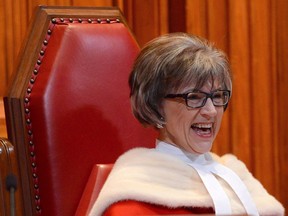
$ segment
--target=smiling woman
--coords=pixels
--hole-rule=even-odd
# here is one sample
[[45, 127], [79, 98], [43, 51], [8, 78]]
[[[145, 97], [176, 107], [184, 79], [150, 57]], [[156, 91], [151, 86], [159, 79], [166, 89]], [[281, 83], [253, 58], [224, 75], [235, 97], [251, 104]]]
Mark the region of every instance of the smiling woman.
[[91, 210], [90, 215], [101, 216], [140, 215], [211, 213], [222, 215], [246, 214], [251, 215], [284, 215], [284, 208], [274, 197], [268, 194], [259, 181], [254, 178], [243, 163], [231, 154], [220, 157], [210, 152], [213, 143], [219, 131], [224, 112], [227, 107], [232, 91], [232, 84], [229, 64], [225, 54], [203, 38], [183, 33], [175, 33], [158, 37], [147, 44], [142, 50], [136, 60], [129, 79], [132, 109], [135, 116], [142, 125], [153, 127], [158, 133], [155, 148], [151, 149], [141, 148], [130, 150], [119, 158]]

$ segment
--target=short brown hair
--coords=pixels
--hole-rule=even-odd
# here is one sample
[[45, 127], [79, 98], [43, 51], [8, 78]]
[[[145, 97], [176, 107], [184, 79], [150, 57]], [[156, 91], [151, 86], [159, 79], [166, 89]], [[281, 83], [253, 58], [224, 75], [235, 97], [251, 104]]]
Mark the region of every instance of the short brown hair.
[[232, 90], [232, 85], [230, 69], [226, 55], [206, 40], [197, 36], [191, 35], [184, 33], [173, 33], [158, 37], [147, 43], [143, 48], [136, 59], [131, 73], [129, 78], [131, 106], [134, 116], [144, 125], [150, 125], [155, 126], [158, 124], [163, 125], [165, 121], [162, 111], [162, 102], [165, 96], [173, 91], [178, 91], [192, 84], [195, 89], [199, 89], [209, 80], [217, 80], [221, 85], [223, 89]]

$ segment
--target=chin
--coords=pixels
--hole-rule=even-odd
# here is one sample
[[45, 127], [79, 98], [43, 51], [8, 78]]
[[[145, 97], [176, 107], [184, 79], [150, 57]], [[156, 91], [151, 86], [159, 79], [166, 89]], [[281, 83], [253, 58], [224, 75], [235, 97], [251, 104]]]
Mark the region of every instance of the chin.
[[201, 154], [203, 154], [211, 151], [212, 147], [212, 142], [208, 142], [210, 143], [201, 143], [197, 146], [201, 147], [194, 150], [196, 150], [196, 153]]

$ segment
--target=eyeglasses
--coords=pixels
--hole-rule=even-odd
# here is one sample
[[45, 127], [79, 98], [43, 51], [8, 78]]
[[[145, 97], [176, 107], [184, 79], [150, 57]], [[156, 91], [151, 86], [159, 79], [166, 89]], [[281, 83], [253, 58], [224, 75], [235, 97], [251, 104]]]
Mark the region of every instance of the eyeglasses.
[[169, 94], [164, 97], [167, 98], [175, 98], [179, 97], [185, 99], [186, 105], [191, 108], [199, 108], [203, 107], [206, 103], [207, 99], [209, 98], [211, 99], [214, 106], [219, 107], [227, 105], [229, 101], [230, 97], [230, 91], [228, 90], [216, 90], [209, 93], [197, 90], [193, 90], [193, 91], [187, 93], [181, 94]]

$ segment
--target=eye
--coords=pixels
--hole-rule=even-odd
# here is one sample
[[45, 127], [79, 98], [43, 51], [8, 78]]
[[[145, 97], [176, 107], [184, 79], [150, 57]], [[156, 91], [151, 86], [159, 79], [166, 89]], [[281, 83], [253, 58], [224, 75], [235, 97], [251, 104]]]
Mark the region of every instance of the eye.
[[214, 93], [213, 94], [213, 99], [214, 103], [218, 104], [216, 105], [226, 103], [229, 97], [229, 93], [225, 91], [218, 91]]
[[201, 100], [206, 97], [206, 95], [202, 93], [192, 92], [193, 93], [189, 93], [187, 96], [187, 100]]
[[224, 98], [226, 96], [224, 92], [216, 92], [213, 94], [213, 98], [218, 99]]

